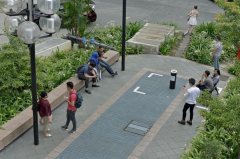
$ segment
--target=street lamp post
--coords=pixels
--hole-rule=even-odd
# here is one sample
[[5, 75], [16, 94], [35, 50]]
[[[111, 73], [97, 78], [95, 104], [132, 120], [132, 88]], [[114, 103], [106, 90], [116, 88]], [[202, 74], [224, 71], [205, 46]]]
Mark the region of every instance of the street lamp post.
[[[22, 5], [22, 0], [0, 0], [0, 7], [3, 12], [8, 15], [4, 21], [4, 25], [7, 31], [8, 31], [13, 35], [18, 36], [21, 41], [28, 45], [30, 51], [31, 67], [31, 75], [32, 83], [31, 87], [32, 93], [33, 117], [34, 139], [34, 145], [39, 145], [38, 126], [37, 101], [37, 89], [36, 74], [35, 51], [35, 42], [39, 39], [40, 35], [40, 30], [38, 25], [33, 22], [34, 15], [40, 16], [39, 24], [42, 30], [46, 32], [47, 34], [51, 35], [60, 29], [61, 21], [56, 13], [60, 7], [60, 0], [39, 0], [37, 1], [39, 9], [43, 14], [36, 14], [33, 10], [34, 5], [33, 0], [29, 0], [27, 5], [27, 9], [25, 13], [19, 13], [21, 9]], [[22, 15], [27, 15], [27, 20], [30, 21], [25, 21]]]
[[126, 35], [126, 0], [123, 0], [123, 7], [122, 22], [122, 71], [125, 71], [125, 49]]

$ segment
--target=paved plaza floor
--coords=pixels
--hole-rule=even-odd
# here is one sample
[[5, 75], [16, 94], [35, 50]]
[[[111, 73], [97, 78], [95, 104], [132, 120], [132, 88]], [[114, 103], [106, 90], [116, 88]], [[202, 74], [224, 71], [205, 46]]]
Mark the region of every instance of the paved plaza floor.
[[[100, 88], [91, 88], [92, 93], [91, 95], [84, 93], [83, 89], [79, 91], [83, 96], [84, 100], [84, 105], [76, 112], [77, 126], [81, 126], [91, 115], [107, 101], [138, 73], [138, 72], [144, 68], [154, 69], [169, 73], [171, 69], [177, 69], [179, 76], [185, 77], [192, 77], [199, 80], [203, 72], [207, 69], [213, 72], [213, 67], [203, 65], [187, 60], [180, 58], [155, 55], [133, 55], [131, 56], [127, 56], [126, 61], [126, 71], [121, 72], [121, 60], [112, 66], [113, 69], [119, 72], [119, 75], [113, 78], [106, 72], [103, 73], [103, 80], [99, 82]], [[197, 113], [198, 108], [195, 108], [195, 113], [193, 126], [184, 125], [186, 126], [177, 125], [177, 121], [181, 119], [181, 110], [183, 107], [184, 100], [181, 100], [175, 110], [167, 119], [163, 126], [159, 130], [154, 138], [152, 139], [150, 144], [143, 150], [139, 151], [140, 158], [158, 158], [167, 156], [172, 157], [179, 158], [179, 154], [185, 150], [183, 150], [185, 143], [193, 137], [196, 132], [195, 129], [200, 123], [201, 119]], [[65, 139], [69, 136], [66, 131], [64, 131], [59, 127], [64, 124], [66, 119], [66, 112], [67, 104], [64, 103], [53, 111], [53, 122], [51, 130], [53, 137], [49, 138], [43, 138], [42, 133], [42, 128], [39, 124], [40, 142], [38, 146], [33, 146], [33, 128], [30, 129], [8, 146], [0, 152], [0, 159], [42, 159], [48, 155], [53, 150]], [[169, 85], [166, 78], [166, 82], [155, 81], [156, 89], [151, 87], [152, 91], [156, 93], [158, 92], [157, 87], [168, 87]], [[108, 111], [104, 114], [110, 116], [109, 120], [111, 121], [111, 117], [117, 116], [121, 117], [122, 112], [115, 114], [109, 110], [113, 109], [110, 107]], [[225, 85], [225, 81], [219, 81], [219, 87], [223, 87]], [[106, 141], [99, 139], [97, 144], [100, 145]], [[91, 150], [91, 138], [89, 138], [89, 147]], [[135, 110], [135, 116], [139, 113], [137, 108]], [[178, 89], [179, 94], [183, 93]], [[182, 87], [182, 82], [181, 84], [177, 87]], [[81, 151], [77, 148], [76, 146], [76, 151]], [[170, 154], [168, 150], [173, 150]], [[160, 111], [158, 115], [162, 116]], [[106, 135], [112, 135], [107, 132]], [[99, 155], [105, 155], [100, 152]], [[135, 147], [132, 146], [130, 150], [131, 150]], [[153, 119], [151, 123], [155, 123]], [[156, 75], [156, 80], [159, 80]], [[156, 105], [158, 102], [154, 101]], [[161, 104], [159, 101], [159, 108]], [[151, 90], [147, 91], [151, 93]], [[83, 142], [78, 144], [84, 144]], [[77, 159], [80, 156], [76, 156]], [[146, 114], [148, 113], [146, 109]], [[139, 91], [141, 91], [140, 87]], [[136, 140], [136, 144], [138, 144]]]

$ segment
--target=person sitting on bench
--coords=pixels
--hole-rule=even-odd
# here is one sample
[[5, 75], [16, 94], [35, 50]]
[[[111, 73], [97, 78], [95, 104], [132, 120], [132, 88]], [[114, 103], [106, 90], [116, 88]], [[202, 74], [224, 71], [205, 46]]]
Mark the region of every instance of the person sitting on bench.
[[219, 95], [217, 85], [220, 79], [220, 70], [216, 69], [214, 71], [214, 75], [211, 77], [213, 81], [213, 86], [214, 84], [212, 91], [211, 89], [211, 94], [215, 89], [216, 91], [218, 96], [218, 93]]
[[214, 71], [214, 75], [211, 77], [213, 81], [214, 86], [217, 84], [220, 78], [220, 70], [216, 69]]
[[97, 66], [93, 68], [95, 69], [93, 69], [98, 76], [97, 76], [96, 80], [97, 82], [101, 80], [102, 80], [101, 65], [100, 67], [99, 60], [100, 58], [97, 52], [94, 52], [90, 58], [88, 62], [88, 65], [92, 60], [96, 65]]
[[[204, 89], [212, 90], [213, 86], [213, 82], [210, 76], [209, 77], [210, 73], [207, 69], [202, 75], [201, 81], [195, 86], [197, 87], [201, 90], [206, 90]], [[205, 78], [204, 82], [203, 79], [203, 78]]]
[[97, 52], [99, 57], [100, 57], [99, 60], [99, 64], [106, 69], [109, 73], [109, 74], [113, 76], [113, 77], [118, 74], [116, 70], [115, 74], [111, 67], [108, 63], [102, 60], [102, 58], [106, 59], [108, 58], [104, 56], [103, 47], [101, 46], [99, 46], [99, 48]]
[[90, 60], [90, 64], [85, 64], [87, 65], [82, 66], [78, 72], [78, 78], [82, 80], [85, 80], [85, 92], [89, 94], [91, 94], [91, 93], [88, 88], [89, 86], [89, 81], [91, 77], [93, 82], [92, 87], [101, 87], [97, 85], [96, 84], [96, 78], [97, 76], [94, 70], [92, 69], [96, 66], [95, 62], [91, 61]]

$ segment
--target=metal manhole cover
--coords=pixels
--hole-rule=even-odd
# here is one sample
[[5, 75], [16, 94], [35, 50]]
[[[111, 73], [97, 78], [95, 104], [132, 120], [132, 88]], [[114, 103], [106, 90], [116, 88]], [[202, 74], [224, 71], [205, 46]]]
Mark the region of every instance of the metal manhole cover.
[[227, 81], [229, 77], [229, 76], [224, 75], [220, 75], [220, 81]]
[[148, 125], [140, 122], [134, 121], [133, 120], [126, 126], [124, 130], [129, 132], [144, 136], [149, 130], [149, 129], [152, 127]]

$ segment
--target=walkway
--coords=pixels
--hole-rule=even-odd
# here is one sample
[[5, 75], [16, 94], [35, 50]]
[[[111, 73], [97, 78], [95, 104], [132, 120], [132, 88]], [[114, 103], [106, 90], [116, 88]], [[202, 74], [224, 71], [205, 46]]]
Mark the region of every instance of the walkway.
[[[111, 77], [105, 71], [103, 74], [104, 79], [99, 83], [102, 86], [99, 88], [91, 88], [92, 93], [91, 95], [85, 94], [83, 89], [79, 92], [83, 94], [84, 101], [88, 101], [89, 102], [84, 102], [84, 106], [80, 108], [76, 114], [77, 122], [77, 126], [80, 126], [87, 119], [102, 105], [126, 83], [133, 77], [144, 67], [153, 69], [157, 69], [166, 72], [170, 72], [170, 69], [177, 68], [179, 75], [187, 76], [195, 78], [199, 80], [204, 70], [209, 69], [211, 72], [214, 68], [206, 66], [194, 62], [179, 58], [173, 57], [168, 57], [156, 55], [140, 55], [138, 56], [128, 56], [126, 59], [126, 71], [122, 72], [120, 71], [121, 65], [121, 61], [113, 65], [113, 69], [118, 71], [119, 75], [113, 78]], [[44, 138], [40, 134], [40, 142], [39, 146], [33, 146], [33, 130], [32, 128], [17, 139], [10, 145], [0, 152], [0, 159], [28, 159], [35, 158], [42, 159], [46, 156], [68, 136], [67, 132], [61, 130], [60, 126], [64, 124], [65, 120], [66, 109], [67, 105], [64, 103], [56, 109], [53, 113], [53, 122], [52, 129], [51, 133], [53, 134], [53, 138]], [[225, 82], [220, 81], [219, 86], [222, 88]], [[180, 104], [179, 109], [179, 115], [182, 104]], [[41, 126], [39, 126], [39, 133], [41, 133]], [[180, 115], [174, 120], [179, 120]], [[200, 123], [200, 119], [196, 122]]]

